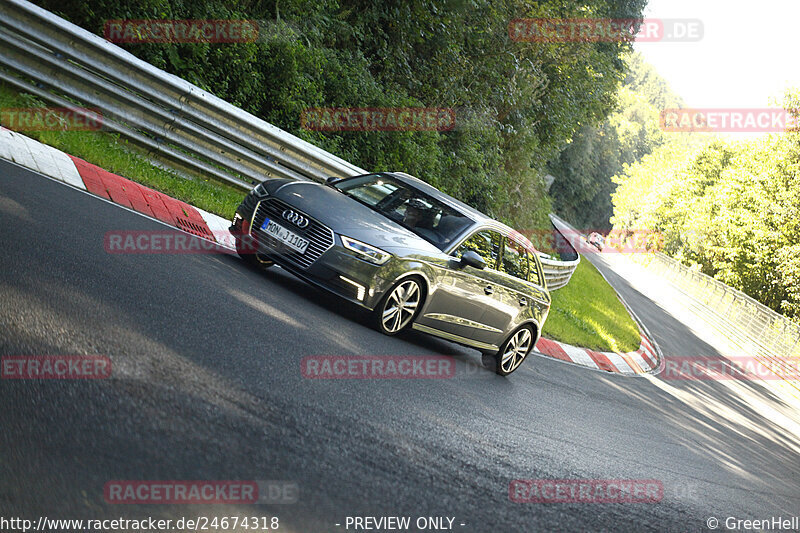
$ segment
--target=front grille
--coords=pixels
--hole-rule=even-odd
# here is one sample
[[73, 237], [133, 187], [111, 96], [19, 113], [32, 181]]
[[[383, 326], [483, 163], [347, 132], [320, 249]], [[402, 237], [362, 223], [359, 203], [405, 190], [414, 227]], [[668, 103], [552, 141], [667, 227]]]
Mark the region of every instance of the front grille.
[[[282, 213], [287, 209], [299, 210], [276, 198], [269, 198], [257, 204], [251, 230], [251, 234], [260, 242], [272, 249], [278, 251], [282, 257], [298, 267], [305, 269], [312, 265], [318, 258], [334, 244], [333, 233], [331, 229], [303, 213], [309, 220], [309, 225], [304, 229], [300, 229], [282, 218]], [[308, 240], [309, 244], [305, 252], [301, 254], [286, 247], [276, 239], [260, 229], [266, 217]]]

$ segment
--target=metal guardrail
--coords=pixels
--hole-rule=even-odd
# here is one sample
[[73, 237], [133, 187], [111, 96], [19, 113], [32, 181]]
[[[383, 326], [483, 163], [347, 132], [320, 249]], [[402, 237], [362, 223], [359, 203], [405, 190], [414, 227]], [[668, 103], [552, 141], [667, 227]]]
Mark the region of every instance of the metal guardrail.
[[769, 308], [743, 293], [709, 276], [691, 269], [672, 258], [661, 253], [647, 254], [647, 267], [670, 281], [693, 298], [696, 303], [691, 309], [745, 354], [754, 357], [762, 357], [779, 366], [785, 367], [789, 375], [796, 375], [796, 365], [789, 369], [787, 358], [800, 358], [800, 325]]
[[[104, 128], [119, 134], [132, 143], [146, 150], [148, 156], [174, 168], [204, 177], [210, 177], [246, 189], [269, 177], [323, 181], [330, 176], [349, 176], [368, 172], [236, 107], [178, 77], [160, 70], [117, 46], [25, 0], [0, 0], [0, 80], [58, 107], [74, 107], [78, 104], [102, 112]], [[567, 284], [580, 259], [576, 252], [575, 257], [562, 261], [542, 258], [544, 273], [550, 289], [555, 290]]]
[[544, 257], [540, 257], [545, 277], [547, 281], [547, 288], [551, 291], [561, 288], [567, 285], [581, 259], [567, 262], [552, 260]]
[[556, 290], [567, 285], [580, 262], [580, 256], [572, 244], [569, 239], [565, 239], [560, 229], [565, 227], [569, 229], [569, 225], [555, 215], [551, 214], [550, 218], [555, 230], [554, 234], [555, 238], [554, 248], [559, 251], [560, 256], [560, 260], [555, 260], [540, 255], [540, 259], [549, 290]]
[[[268, 177], [323, 180], [329, 176], [348, 176], [367, 172], [218, 98], [176, 76], [166, 73], [139, 59], [115, 45], [25, 0], [1, 0], [0, 5], [0, 64], [6, 72], [0, 71], [0, 79], [55, 105], [71, 107], [75, 104], [61, 95], [102, 111], [105, 127], [118, 133], [166, 163], [206, 177], [210, 176], [237, 186], [248, 188]], [[49, 88], [56, 89], [59, 94], [50, 93]]]

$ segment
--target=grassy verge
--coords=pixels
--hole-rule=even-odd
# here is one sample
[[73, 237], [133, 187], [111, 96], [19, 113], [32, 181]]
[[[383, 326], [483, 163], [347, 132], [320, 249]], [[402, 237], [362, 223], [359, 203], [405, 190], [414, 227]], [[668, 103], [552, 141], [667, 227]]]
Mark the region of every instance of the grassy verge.
[[[212, 180], [187, 179], [172, 171], [157, 167], [116, 134], [100, 131], [21, 131], [20, 133], [101, 167], [109, 171], [226, 218], [231, 218], [244, 194], [241, 190]], [[18, 92], [0, 81], [0, 108], [17, 108], [46, 107], [46, 104], [32, 95]]]
[[640, 334], [636, 324], [619, 299], [614, 290], [591, 263], [584, 256], [567, 286], [552, 292], [552, 303], [551, 310], [543, 331], [543, 336], [573, 345], [600, 351], [610, 351], [629, 352], [639, 348]]

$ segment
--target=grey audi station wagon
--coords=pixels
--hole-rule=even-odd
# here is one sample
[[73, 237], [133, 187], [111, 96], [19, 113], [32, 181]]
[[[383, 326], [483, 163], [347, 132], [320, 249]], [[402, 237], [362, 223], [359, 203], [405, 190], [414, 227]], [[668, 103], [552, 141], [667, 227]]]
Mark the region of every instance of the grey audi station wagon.
[[508, 375], [520, 366], [539, 338], [550, 308], [551, 300], [536, 250], [524, 236], [405, 172], [385, 172], [345, 178], [330, 178], [325, 184], [271, 178], [255, 187], [238, 207], [231, 227], [240, 257], [262, 269], [277, 264], [302, 279], [371, 311], [377, 330], [390, 336], [411, 328], [481, 350], [484, 364], [501, 375]]

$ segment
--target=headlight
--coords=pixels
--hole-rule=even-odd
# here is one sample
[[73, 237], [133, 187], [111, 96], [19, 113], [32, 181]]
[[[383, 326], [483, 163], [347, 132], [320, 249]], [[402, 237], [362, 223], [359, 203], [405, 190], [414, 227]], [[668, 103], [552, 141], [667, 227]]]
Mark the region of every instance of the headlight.
[[360, 258], [377, 265], [381, 265], [385, 263], [391, 258], [391, 254], [380, 249], [354, 239], [341, 235], [341, 239], [344, 247], [356, 253]]
[[253, 193], [257, 196], [261, 197], [262, 196], [268, 196], [269, 194], [263, 182], [259, 184], [253, 189]]

